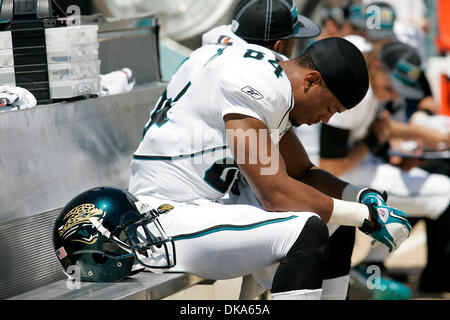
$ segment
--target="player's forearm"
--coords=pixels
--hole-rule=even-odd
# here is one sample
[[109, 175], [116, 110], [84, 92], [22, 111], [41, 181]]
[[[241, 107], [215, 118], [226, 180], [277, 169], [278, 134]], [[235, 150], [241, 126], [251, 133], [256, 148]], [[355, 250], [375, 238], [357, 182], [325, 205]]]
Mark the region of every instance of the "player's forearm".
[[313, 212], [319, 215], [326, 222], [330, 219], [333, 209], [333, 202], [332, 198], [312, 187], [306, 184], [291, 178], [290, 178], [279, 184], [275, 182], [271, 183], [271, 188], [256, 193], [258, 197], [267, 211], [278, 211], [309, 212]]
[[[294, 179], [290, 179], [281, 185], [272, 182], [273, 190], [266, 193], [258, 195], [264, 207], [268, 211], [313, 212], [317, 214], [327, 223], [350, 226], [361, 227], [367, 218], [370, 222], [369, 214], [369, 210], [366, 205], [356, 202], [357, 194], [362, 187], [350, 185], [345, 182], [339, 180], [335, 186], [337, 191], [330, 192], [336, 196], [331, 197], [320, 191], [308, 185]], [[325, 180], [329, 178], [328, 174], [322, 170], [316, 172]]]
[[417, 138], [417, 133], [414, 133], [411, 126], [408, 124], [391, 120], [393, 124], [391, 131], [392, 136], [390, 137], [395, 138]]
[[348, 153], [346, 157], [340, 158], [320, 158], [320, 167], [336, 176], [338, 176], [353, 169], [354, 168], [359, 165], [359, 164], [369, 152], [369, 148], [363, 143], [359, 143], [351, 148]]
[[423, 142], [424, 146], [433, 149], [439, 149], [439, 145], [442, 143], [447, 144], [450, 142], [450, 135], [442, 133], [438, 130], [433, 129], [419, 125], [406, 123], [396, 122], [393, 127], [392, 134], [393, 138], [399, 138], [407, 140], [419, 139]]
[[312, 167], [298, 180], [309, 185], [324, 193], [329, 196], [334, 198], [341, 199], [342, 192], [347, 183], [343, 181], [334, 175], [327, 171], [322, 168], [316, 167]]
[[316, 167], [312, 167], [302, 180], [304, 182], [316, 188], [322, 192], [333, 198], [333, 210], [329, 220], [326, 222], [330, 223], [354, 226], [360, 227], [368, 215], [368, 209], [366, 206], [359, 204], [359, 195], [361, 191], [365, 189], [364, 187], [350, 184], [336, 177], [323, 169]]
[[430, 130], [430, 129], [424, 127], [401, 122], [393, 120], [391, 120], [393, 124], [391, 130], [392, 134], [392, 138], [413, 139], [417, 139], [417, 138], [421, 139], [426, 138], [428, 133], [426, 132]]

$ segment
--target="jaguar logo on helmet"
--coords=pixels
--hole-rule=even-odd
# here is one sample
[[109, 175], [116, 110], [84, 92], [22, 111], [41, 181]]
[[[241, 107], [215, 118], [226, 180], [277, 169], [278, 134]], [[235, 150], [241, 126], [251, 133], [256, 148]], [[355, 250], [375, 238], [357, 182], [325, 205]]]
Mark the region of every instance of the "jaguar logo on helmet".
[[159, 206], [157, 210], [158, 213], [161, 214], [167, 213], [173, 209], [175, 208], [171, 205], [167, 204], [163, 204]]
[[[80, 226], [87, 224], [91, 225], [90, 218], [93, 217], [100, 219], [104, 216], [106, 212], [98, 208], [96, 208], [94, 204], [82, 204], [77, 206], [71, 210], [67, 214], [63, 219], [66, 223], [58, 230], [60, 237], [66, 238], [70, 235], [77, 231]], [[86, 240], [89, 243], [94, 243], [97, 239], [92, 237]], [[89, 236], [88, 234], [85, 236]]]
[[175, 241], [166, 235], [164, 230], [158, 219], [159, 213], [145, 203], [141, 202], [132, 194], [126, 190], [106, 186], [92, 188], [79, 194], [69, 201], [56, 218], [53, 230], [53, 246], [56, 254], [65, 272], [69, 274], [69, 269], [72, 265], [79, 268], [81, 281], [109, 282], [118, 281], [134, 274], [146, 268], [156, 272], [162, 272], [176, 265]]

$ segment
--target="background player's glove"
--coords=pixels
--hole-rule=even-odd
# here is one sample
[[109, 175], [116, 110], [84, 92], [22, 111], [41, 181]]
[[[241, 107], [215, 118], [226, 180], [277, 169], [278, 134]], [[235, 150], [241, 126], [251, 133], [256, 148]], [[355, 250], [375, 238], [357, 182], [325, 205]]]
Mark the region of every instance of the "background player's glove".
[[387, 194], [385, 190], [382, 194], [376, 190], [369, 188], [367, 188], [362, 191], [359, 196], [359, 202], [368, 205], [372, 204], [376, 206], [387, 206]]
[[407, 219], [407, 215], [403, 212], [397, 209], [384, 205], [377, 206], [377, 205], [370, 204], [368, 205], [372, 223], [366, 219], [362, 227], [358, 228], [363, 232], [367, 234], [376, 240], [384, 244], [389, 248], [390, 253], [399, 247], [401, 243], [409, 237], [411, 226]]

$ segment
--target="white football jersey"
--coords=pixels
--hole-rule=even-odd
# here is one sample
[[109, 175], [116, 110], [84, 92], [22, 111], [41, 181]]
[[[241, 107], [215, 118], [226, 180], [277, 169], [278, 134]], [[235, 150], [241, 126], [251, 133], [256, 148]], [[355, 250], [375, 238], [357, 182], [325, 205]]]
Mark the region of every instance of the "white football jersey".
[[243, 39], [236, 35], [232, 30], [232, 25], [221, 25], [210, 30], [202, 35], [202, 45], [212, 44], [233, 45], [247, 45], [248, 43]]
[[[217, 44], [229, 46], [233, 45], [235, 46], [239, 45], [246, 46], [251, 45], [247, 41], [243, 39], [238, 36], [232, 31], [233, 29], [232, 25], [221, 25], [210, 30], [202, 35], [202, 45]], [[277, 60], [281, 60], [285, 61], [289, 58], [280, 53], [276, 52], [275, 53], [277, 56]]]
[[199, 199], [218, 200], [229, 190], [238, 173], [238, 168], [228, 147], [223, 117], [227, 114], [234, 113], [250, 116], [260, 120], [266, 125], [275, 143], [279, 142], [280, 136], [290, 128], [289, 113], [293, 106], [292, 88], [289, 80], [278, 63], [280, 57], [271, 50], [255, 45], [238, 46], [206, 45], [194, 51], [173, 76], [166, 89], [156, 104], [144, 129], [144, 136], [138, 148], [133, 156], [129, 191], [137, 196], [152, 196], [162, 199], [178, 201], [193, 201]]

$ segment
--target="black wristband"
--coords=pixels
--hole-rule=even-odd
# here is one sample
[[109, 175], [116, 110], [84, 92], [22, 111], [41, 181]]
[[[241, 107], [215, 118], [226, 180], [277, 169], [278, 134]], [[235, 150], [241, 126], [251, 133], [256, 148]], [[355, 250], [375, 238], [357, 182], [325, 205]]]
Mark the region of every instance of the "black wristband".
[[371, 133], [361, 140], [362, 143], [366, 144], [369, 149], [372, 153], [376, 153], [380, 147], [377, 136], [373, 133]]

